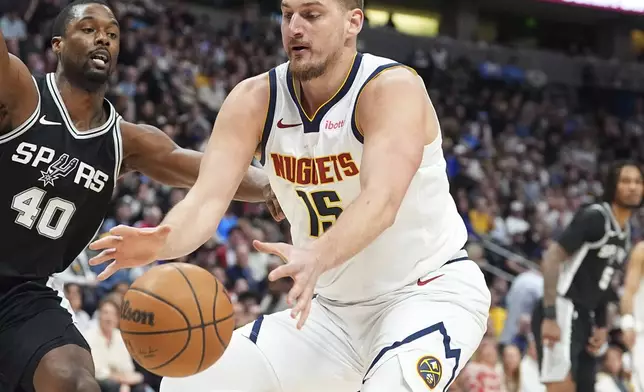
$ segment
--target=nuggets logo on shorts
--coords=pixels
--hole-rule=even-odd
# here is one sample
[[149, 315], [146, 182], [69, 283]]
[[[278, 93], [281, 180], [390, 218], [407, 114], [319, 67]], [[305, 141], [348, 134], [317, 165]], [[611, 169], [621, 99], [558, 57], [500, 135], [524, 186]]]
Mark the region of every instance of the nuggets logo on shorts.
[[438, 359], [432, 356], [424, 356], [418, 360], [417, 365], [417, 371], [420, 376], [424, 381], [431, 391], [439, 384], [442, 374], [442, 365]]

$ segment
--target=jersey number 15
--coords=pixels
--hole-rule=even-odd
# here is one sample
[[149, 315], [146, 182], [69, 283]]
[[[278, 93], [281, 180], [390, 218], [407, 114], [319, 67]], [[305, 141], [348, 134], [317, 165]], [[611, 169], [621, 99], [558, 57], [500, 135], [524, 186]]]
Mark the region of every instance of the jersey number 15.
[[318, 237], [331, 227], [343, 211], [341, 205], [341, 200], [336, 191], [318, 191], [307, 193], [298, 189], [297, 194], [303, 201], [308, 211], [310, 222], [310, 237]]

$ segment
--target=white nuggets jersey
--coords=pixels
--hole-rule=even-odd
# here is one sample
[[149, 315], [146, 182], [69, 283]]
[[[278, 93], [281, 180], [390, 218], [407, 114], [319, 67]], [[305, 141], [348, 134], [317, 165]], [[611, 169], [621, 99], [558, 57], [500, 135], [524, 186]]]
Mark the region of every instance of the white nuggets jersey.
[[[270, 183], [290, 224], [293, 242], [297, 246], [302, 246], [320, 236], [330, 228], [343, 211], [360, 193], [360, 172], [363, 147], [363, 137], [356, 121], [356, 102], [365, 85], [385, 70], [402, 65], [389, 59], [358, 53], [344, 83], [334, 96], [310, 118], [302, 109], [296, 90], [295, 82], [286, 62], [269, 72], [270, 90], [270, 102], [262, 139], [262, 163], [270, 179]], [[466, 229], [450, 194], [445, 162], [441, 145], [442, 140], [440, 136], [425, 148], [421, 166], [413, 179], [397, 215], [395, 223], [360, 253], [344, 264], [327, 272], [320, 277], [316, 291], [321, 296], [335, 301], [350, 302], [367, 300], [402, 287], [439, 268], [464, 246], [467, 238]], [[405, 130], [400, 128], [400, 138], [405, 137]]]
[[636, 321], [636, 331], [640, 333], [640, 334], [644, 334], [644, 278], [641, 279], [638, 291], [635, 295], [634, 304], [633, 315]]

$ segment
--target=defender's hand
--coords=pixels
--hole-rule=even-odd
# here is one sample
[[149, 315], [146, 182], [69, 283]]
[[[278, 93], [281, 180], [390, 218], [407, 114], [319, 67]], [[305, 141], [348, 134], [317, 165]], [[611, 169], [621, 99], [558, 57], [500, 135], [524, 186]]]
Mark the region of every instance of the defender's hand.
[[269, 184], [263, 190], [263, 194], [265, 198], [265, 203], [269, 211], [274, 219], [279, 222], [286, 218], [278, 201], [276, 196], [273, 191]]
[[152, 228], [147, 228], [139, 229], [121, 225], [109, 230], [111, 234], [92, 243], [89, 248], [93, 250], [104, 250], [89, 261], [90, 265], [97, 265], [110, 260], [115, 260], [97, 277], [100, 281], [106, 279], [117, 271], [123, 268], [131, 268], [148, 264], [156, 260], [159, 253], [165, 244], [167, 237], [170, 232], [170, 227], [165, 225]]
[[591, 354], [596, 355], [605, 343], [607, 342], [608, 332], [607, 328], [602, 328], [594, 327], [592, 336], [589, 339], [587, 347], [587, 351]]
[[541, 328], [543, 345], [547, 347], [551, 347], [560, 340], [561, 332], [556, 320], [545, 319], [542, 323]]
[[309, 314], [316, 284], [319, 277], [326, 269], [325, 265], [322, 263], [315, 253], [307, 249], [297, 248], [291, 245], [284, 243], [266, 243], [255, 240], [253, 244], [258, 251], [272, 254], [280, 257], [286, 264], [278, 267], [271, 272], [268, 277], [270, 281], [274, 281], [287, 277], [291, 277], [294, 282], [293, 286], [289, 292], [287, 297], [287, 301], [290, 306], [294, 306], [291, 313], [291, 317], [295, 318], [299, 317], [297, 325], [298, 330], [302, 328]]

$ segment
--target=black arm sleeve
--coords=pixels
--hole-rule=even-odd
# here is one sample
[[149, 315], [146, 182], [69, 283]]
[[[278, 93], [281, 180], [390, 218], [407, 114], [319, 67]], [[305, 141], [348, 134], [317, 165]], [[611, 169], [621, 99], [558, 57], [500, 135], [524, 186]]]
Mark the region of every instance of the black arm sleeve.
[[605, 233], [605, 216], [600, 211], [586, 207], [577, 212], [572, 221], [561, 234], [557, 240], [560, 246], [565, 250], [568, 255], [574, 254], [586, 242], [595, 242], [600, 240]]

